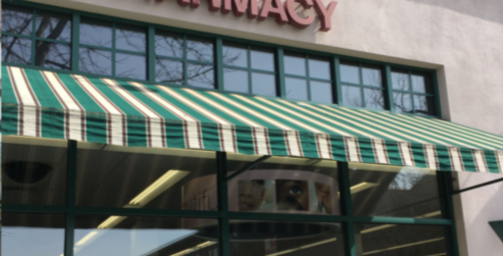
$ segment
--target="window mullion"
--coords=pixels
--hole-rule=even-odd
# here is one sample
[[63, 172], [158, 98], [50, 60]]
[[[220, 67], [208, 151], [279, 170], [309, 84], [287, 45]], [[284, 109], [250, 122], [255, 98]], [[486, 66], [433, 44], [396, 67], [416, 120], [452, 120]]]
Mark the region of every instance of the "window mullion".
[[72, 44], [71, 55], [71, 68], [72, 72], [77, 73], [79, 70], [79, 54], [80, 48], [79, 50], [80, 34], [80, 15], [75, 13], [74, 13], [73, 17], [72, 26], [72, 39], [71, 46]]
[[393, 94], [392, 77], [391, 73], [391, 69], [390, 65], [385, 65], [385, 88], [387, 95], [387, 103], [389, 107], [389, 109], [391, 113], [395, 113], [394, 99]]
[[312, 100], [311, 93], [311, 85], [310, 80], [309, 65], [308, 56], [306, 53], [305, 58], [305, 62], [306, 70], [305, 68], [306, 74], [306, 83], [308, 96], [308, 100], [310, 101]]
[[228, 216], [228, 201], [227, 172], [227, 161], [225, 152], [216, 152], [217, 162], [217, 167], [218, 201], [219, 209], [221, 213], [221, 218], [219, 219], [220, 233], [220, 255], [225, 256], [230, 256], [230, 228]]
[[[187, 86], [188, 84], [188, 73], [187, 68], [188, 70], [187, 57], [187, 38], [186, 34], [183, 34], [183, 51], [184, 49], [183, 56], [183, 60], [184, 58], [183, 65], [183, 73], [184, 85]], [[218, 50], [218, 47], [217, 48]]]
[[147, 74], [147, 78], [150, 83], [155, 83], [156, 81], [156, 76], [155, 78], [156, 72], [155, 73], [156, 67], [155, 46], [155, 30], [154, 26], [150, 25], [148, 28], [147, 41]]
[[415, 114], [416, 110], [415, 112], [414, 94], [413, 91], [412, 76], [410, 70], [408, 73], [409, 87], [409, 91], [411, 99], [412, 114]]
[[[215, 53], [216, 59], [216, 84], [217, 88], [216, 89], [221, 92], [224, 91], [224, 79], [223, 50], [223, 41], [221, 37], [217, 37], [216, 39], [216, 43], [215, 47], [216, 49]], [[185, 56], [186, 60], [187, 56]]]
[[278, 85], [277, 89], [278, 91], [277, 95], [281, 98], [286, 98], [286, 94], [285, 90], [286, 90], [285, 86], [286, 82], [285, 80], [284, 63], [284, 52], [283, 48], [277, 48], [277, 52], [276, 57], [277, 63], [278, 75], [277, 79], [278, 81]]
[[335, 82], [335, 93], [336, 93], [335, 97], [336, 101], [335, 103], [339, 105], [342, 105], [342, 89], [340, 71], [340, 60], [338, 57], [334, 57], [333, 60], [334, 67], [333, 68], [335, 76], [334, 78]]
[[112, 76], [115, 77], [116, 75], [116, 50], [115, 52], [116, 46], [116, 22], [113, 22], [112, 35], [112, 50], [111, 48], [112, 56]]
[[31, 65], [33, 66], [35, 65], [36, 49], [36, 38], [35, 40], [36, 34], [36, 23], [37, 9], [34, 9], [33, 13], [32, 22], [32, 30], [31, 39], [32, 43], [31, 48]]
[[345, 228], [346, 244], [346, 255], [352, 256], [356, 256], [356, 245], [355, 241], [354, 220], [352, 208], [351, 195], [350, 181], [349, 170], [349, 164], [346, 162], [338, 162], [338, 172], [340, 189], [340, 193], [342, 213], [348, 217], [348, 221], [344, 223]]
[[251, 61], [251, 49], [249, 45], [247, 47], [247, 54], [248, 76], [248, 93], [252, 94], [253, 90], [252, 85], [252, 75], [251, 68], [252, 70]]
[[64, 256], [73, 256], [74, 240], [75, 218], [76, 192], [76, 185], [77, 153], [77, 141], [69, 140], [67, 150], [67, 213], [66, 217], [67, 219], [65, 233], [65, 251]]

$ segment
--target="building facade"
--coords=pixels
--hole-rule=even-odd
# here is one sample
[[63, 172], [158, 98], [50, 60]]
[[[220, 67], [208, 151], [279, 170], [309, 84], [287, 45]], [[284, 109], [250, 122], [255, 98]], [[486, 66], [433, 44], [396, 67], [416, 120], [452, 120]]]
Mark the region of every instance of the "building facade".
[[501, 178], [503, 171], [503, 102], [503, 91], [498, 83], [503, 77], [503, 4], [496, 1], [433, 1], [423, 0], [335, 1], [258, 1], [58, 0], [2, 1], [2, 255], [120, 255], [223, 256], [377, 255], [500, 255], [503, 251], [503, 244], [488, 222], [503, 220], [503, 184], [497, 183], [460, 193], [455, 192]]

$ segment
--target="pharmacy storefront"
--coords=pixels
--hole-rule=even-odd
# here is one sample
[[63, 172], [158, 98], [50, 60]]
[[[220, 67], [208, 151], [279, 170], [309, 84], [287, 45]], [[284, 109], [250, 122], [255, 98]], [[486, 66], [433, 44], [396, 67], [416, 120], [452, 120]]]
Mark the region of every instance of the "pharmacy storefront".
[[[3, 1], [2, 10], [2, 255], [78, 256], [120, 255], [143, 256], [253, 256], [406, 255], [421, 256], [460, 255], [452, 197], [454, 172], [503, 173], [503, 138], [495, 135], [443, 120], [436, 71], [431, 69], [366, 59], [220, 34], [216, 31], [188, 29], [181, 23], [169, 23], [152, 16], [92, 13], [86, 4], [61, 1], [61, 7], [22, 1]], [[233, 19], [246, 20], [259, 26], [264, 22], [293, 31], [306, 31], [316, 26], [316, 33], [332, 33], [332, 17], [337, 14], [337, 3], [319, 0], [255, 1], [152, 1], [127, 1], [116, 9], [142, 6], [144, 14], [157, 9], [194, 15], [200, 12], [231, 25]], [[107, 0], [102, 3], [107, 11], [120, 2]]]

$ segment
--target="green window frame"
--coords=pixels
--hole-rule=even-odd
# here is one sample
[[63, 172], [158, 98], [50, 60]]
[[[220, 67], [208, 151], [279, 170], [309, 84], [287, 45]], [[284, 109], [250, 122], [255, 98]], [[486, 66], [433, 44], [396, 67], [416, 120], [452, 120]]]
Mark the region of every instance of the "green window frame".
[[121, 208], [99, 207], [77, 206], [76, 202], [77, 186], [77, 141], [69, 140], [67, 146], [67, 162], [66, 177], [67, 190], [66, 205], [36, 205], [4, 204], [2, 211], [8, 213], [43, 213], [62, 214], [66, 215], [65, 250], [65, 256], [74, 256], [73, 250], [75, 241], [74, 233], [77, 215], [143, 216], [149, 216], [183, 218], [205, 218], [218, 219], [220, 231], [219, 236], [220, 255], [227, 256], [231, 255], [230, 248], [230, 239], [229, 224], [231, 219], [248, 220], [292, 221], [342, 223], [345, 237], [346, 256], [357, 256], [354, 225], [367, 223], [372, 224], [397, 225], [403, 224], [412, 225], [433, 225], [445, 228], [447, 255], [458, 256], [459, 254], [457, 243], [452, 196], [453, 189], [451, 172], [437, 172], [437, 176], [439, 195], [443, 217], [438, 219], [394, 217], [359, 216], [353, 215], [351, 183], [349, 175], [350, 170], [348, 162], [338, 162], [338, 177], [340, 192], [341, 215], [292, 214], [284, 213], [269, 213], [235, 212], [228, 210], [228, 182], [234, 175], [228, 175], [227, 162], [227, 154], [223, 152], [216, 152], [217, 178], [218, 211], [174, 210], [139, 208]]
[[[359, 62], [355, 62], [341, 61], [340, 66], [340, 73], [342, 101], [341, 105], [345, 106], [367, 108], [367, 109], [382, 110], [388, 109], [385, 99], [385, 93], [386, 91], [382, 67], [375, 65], [370, 65]], [[357, 102], [350, 102], [349, 97], [352, 90], [354, 95]], [[353, 71], [353, 77], [351, 74]], [[373, 97], [377, 99], [372, 99]]]
[[[344, 105], [343, 85], [359, 86], [363, 98], [365, 98], [364, 89], [378, 89], [374, 87], [365, 85], [361, 83], [349, 84], [341, 80], [341, 63], [348, 62], [357, 63], [362, 68], [370, 65], [382, 70], [382, 88], [378, 88], [383, 91], [384, 109], [369, 109], [373, 111], [385, 111], [393, 113], [420, 115], [427, 117], [442, 118], [437, 79], [435, 70], [427, 69], [369, 60], [298, 48], [240, 39], [236, 38], [180, 29], [134, 21], [67, 9], [26, 2], [19, 2], [15, 3], [4, 3], [3, 6], [8, 7], [24, 8], [33, 12], [34, 16], [39, 11], [49, 11], [71, 16], [72, 28], [72, 42], [53, 41], [71, 46], [71, 70], [60, 70], [55, 68], [36, 66], [33, 59], [28, 63], [16, 63], [4, 61], [3, 65], [8, 65], [85, 75], [91, 77], [108, 78], [131, 81], [153, 83], [170, 86], [187, 86], [196, 89], [213, 90], [223, 92], [232, 92], [225, 89], [225, 69], [230, 68], [246, 72], [248, 76], [248, 89], [241, 92], [231, 91], [235, 93], [272, 97], [289, 98], [287, 94], [287, 80], [292, 79], [305, 79], [307, 84], [307, 101], [319, 103]], [[146, 79], [134, 79], [115, 76], [115, 71], [110, 75], [98, 75], [79, 71], [79, 50], [83, 45], [79, 39], [81, 18], [87, 18], [113, 23], [115, 28], [118, 24], [145, 28], [147, 34], [146, 43], [146, 52], [125, 51], [112, 46], [102, 50], [111, 50], [120, 54], [129, 54], [146, 57]], [[402, 70], [412, 75], [418, 73], [425, 75], [430, 82], [430, 90], [424, 95], [417, 92], [406, 92], [415, 97], [423, 96], [428, 97], [431, 111], [427, 112], [416, 110], [404, 112], [397, 108], [394, 99], [394, 95], [392, 73], [396, 70]], [[274, 72], [252, 68], [250, 63], [245, 67], [238, 67], [224, 64], [224, 43], [242, 44], [248, 49], [248, 54], [255, 49], [270, 49], [274, 54]], [[167, 56], [156, 52], [156, 34], [159, 30], [183, 36], [184, 52], [183, 56]], [[192, 59], [187, 56], [187, 42], [189, 38], [195, 38], [208, 40], [214, 44], [213, 53], [213, 59], [201, 60]], [[179, 81], [160, 80], [156, 78], [156, 65], [157, 61], [176, 62], [182, 63], [182, 69], [178, 63], [179, 72], [184, 74], [178, 74]], [[285, 65], [284, 57], [292, 52], [305, 56], [307, 75], [288, 74], [285, 70]], [[330, 79], [319, 79], [309, 74], [309, 61], [310, 57], [319, 57], [327, 59], [330, 63]], [[253, 74], [274, 75], [274, 87], [276, 91], [265, 94], [253, 93]], [[321, 83], [330, 84], [332, 101], [325, 100], [321, 102], [313, 97], [310, 83]], [[203, 73], [208, 75], [207, 83], [191, 82], [190, 65], [197, 65], [206, 67]], [[2, 31], [3, 41], [10, 36], [32, 40], [51, 40], [27, 35], [20, 35]], [[35, 49], [34, 42], [29, 54], [34, 57]], [[363, 108], [367, 106], [360, 106], [346, 106], [352, 108]], [[115, 61], [112, 61], [113, 70], [115, 70]], [[4, 52], [6, 47], [4, 42], [3, 46]]]
[[[391, 72], [392, 77], [393, 99], [397, 112], [415, 114], [432, 115], [435, 111], [435, 102], [434, 104], [435, 97], [433, 92], [433, 88], [431, 80], [431, 77], [426, 74], [409, 70], [397, 69], [392, 69]], [[399, 98], [403, 98], [408, 97], [410, 102], [410, 109], [404, 109], [404, 106], [399, 106], [400, 102]]]

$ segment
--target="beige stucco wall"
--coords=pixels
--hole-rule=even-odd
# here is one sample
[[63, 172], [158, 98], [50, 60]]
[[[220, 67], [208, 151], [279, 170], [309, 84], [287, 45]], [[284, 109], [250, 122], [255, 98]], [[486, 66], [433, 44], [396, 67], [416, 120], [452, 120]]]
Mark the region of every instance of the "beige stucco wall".
[[[455, 208], [456, 212], [456, 219], [458, 235], [458, 241], [460, 246], [461, 256], [498, 255], [503, 255], [503, 243], [490, 226], [488, 222], [503, 220], [503, 182], [497, 183], [462, 193], [454, 197]], [[462, 189], [494, 180], [503, 177], [501, 174], [473, 173], [462, 172], [457, 174], [455, 179], [456, 189]]]
[[33, 1], [161, 24], [262, 41], [392, 62], [437, 69], [441, 88], [443, 118], [449, 120], [498, 134], [503, 136], [503, 101], [503, 0], [340, 0], [332, 19], [333, 29], [327, 33], [318, 31], [315, 25], [302, 30], [287, 26], [277, 25], [271, 17], [261, 22], [244, 17], [238, 18], [231, 14], [212, 13], [207, 10], [207, 1], [202, 0], [202, 5], [197, 9], [180, 7], [175, 0], [167, 0], [163, 3], [157, 3], [153, 0], [33, 0]]

